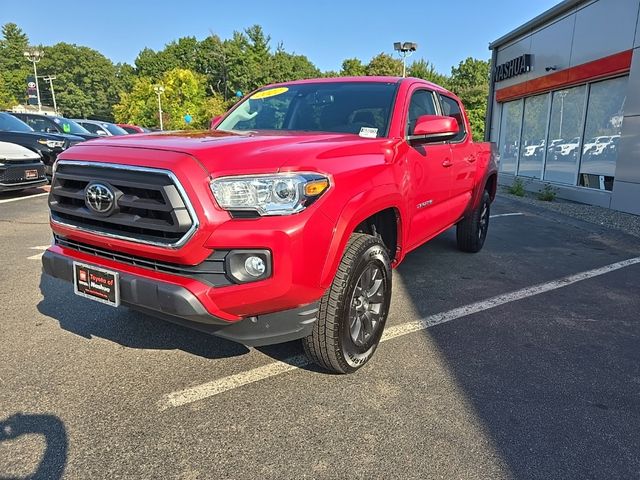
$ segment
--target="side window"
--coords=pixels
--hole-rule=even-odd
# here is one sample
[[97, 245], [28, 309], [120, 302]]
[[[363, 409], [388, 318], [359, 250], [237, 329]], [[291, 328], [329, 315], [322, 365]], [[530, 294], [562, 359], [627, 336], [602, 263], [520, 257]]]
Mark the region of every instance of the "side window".
[[412, 95], [409, 107], [407, 122], [407, 134], [412, 136], [415, 127], [416, 121], [421, 115], [436, 115], [436, 108], [433, 93], [427, 90], [417, 90]]
[[459, 104], [457, 101], [449, 97], [443, 95], [439, 95], [443, 112], [443, 115], [447, 116], [452, 117], [457, 121], [459, 129], [459, 134], [450, 141], [455, 143], [464, 139], [466, 135], [466, 128], [464, 120], [464, 117]]

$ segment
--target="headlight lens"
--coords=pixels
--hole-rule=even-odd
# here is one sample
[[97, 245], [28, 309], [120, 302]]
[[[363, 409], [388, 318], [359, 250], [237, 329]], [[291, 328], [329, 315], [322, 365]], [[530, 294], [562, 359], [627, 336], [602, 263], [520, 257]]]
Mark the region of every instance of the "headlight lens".
[[56, 148], [63, 148], [64, 144], [64, 141], [59, 141], [44, 139], [39, 139], [38, 142], [39, 143], [53, 149]]
[[228, 177], [215, 178], [211, 183], [211, 190], [219, 206], [226, 210], [255, 211], [262, 216], [273, 215], [284, 215], [293, 214], [301, 211], [314, 201], [329, 188], [330, 183], [328, 177], [315, 173], [282, 173], [284, 174]]

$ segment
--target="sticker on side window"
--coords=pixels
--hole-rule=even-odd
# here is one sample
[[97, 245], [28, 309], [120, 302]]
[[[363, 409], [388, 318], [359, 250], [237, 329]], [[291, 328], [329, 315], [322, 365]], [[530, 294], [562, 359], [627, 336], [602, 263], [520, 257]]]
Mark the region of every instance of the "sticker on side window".
[[360, 137], [367, 138], [377, 138], [378, 129], [377, 128], [367, 127], [361, 127], [359, 134]]

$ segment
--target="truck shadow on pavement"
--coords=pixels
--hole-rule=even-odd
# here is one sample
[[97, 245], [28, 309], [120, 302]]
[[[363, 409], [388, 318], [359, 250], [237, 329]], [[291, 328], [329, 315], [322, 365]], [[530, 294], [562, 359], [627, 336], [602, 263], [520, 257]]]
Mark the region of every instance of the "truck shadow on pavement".
[[36, 307], [40, 313], [59, 322], [60, 327], [67, 331], [88, 339], [99, 337], [130, 348], [168, 350], [178, 349], [194, 355], [209, 359], [227, 358], [247, 354], [250, 350], [243, 345], [182, 327], [163, 320], [153, 318], [132, 310], [124, 308], [117, 309], [75, 296], [70, 285], [42, 273], [40, 281], [40, 289], [43, 299]]
[[[66, 429], [63, 423], [58, 416], [47, 414], [32, 414], [18, 413], [4, 419], [0, 419], [0, 451], [9, 458], [19, 472], [23, 471], [24, 467], [37, 462], [33, 459], [37, 457], [41, 459], [35, 471], [28, 474], [26, 478], [33, 480], [40, 480], [44, 479], [57, 480], [62, 478], [66, 465], [68, 453], [68, 439]], [[42, 435], [46, 446], [43, 454], [37, 453], [31, 454], [31, 446], [20, 445], [20, 441], [31, 435]], [[16, 479], [21, 477], [5, 476], [8, 472], [0, 472], [0, 480]]]
[[[424, 339], [459, 388], [465, 403], [483, 426], [482, 430], [510, 471], [512, 478], [636, 478], [640, 469], [640, 385], [638, 340], [640, 336], [638, 265], [527, 298], [431, 327], [423, 331]], [[609, 235], [586, 223], [552, 218], [535, 213], [492, 222], [485, 247], [478, 255], [456, 252], [454, 229], [449, 231], [408, 255], [397, 271], [400, 287], [406, 291], [416, 315], [421, 318], [520, 289], [638, 256], [640, 249], [637, 239], [623, 238], [613, 232]], [[470, 451], [477, 445], [460, 444], [460, 449]]]

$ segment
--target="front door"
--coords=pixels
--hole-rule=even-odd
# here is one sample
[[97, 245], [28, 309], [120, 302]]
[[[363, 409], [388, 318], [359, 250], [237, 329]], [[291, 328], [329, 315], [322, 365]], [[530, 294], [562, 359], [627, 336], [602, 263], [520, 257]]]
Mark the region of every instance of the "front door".
[[[426, 143], [416, 144], [405, 141], [402, 147], [405, 151], [406, 170], [409, 176], [409, 210], [411, 217], [409, 233], [409, 248], [412, 248], [432, 237], [450, 224], [450, 215], [446, 208], [450, 194], [452, 157], [450, 145], [446, 142], [438, 143]], [[417, 89], [412, 93], [407, 115], [407, 134], [412, 136], [417, 118], [422, 115], [437, 115], [435, 99], [433, 92], [423, 89]]]

